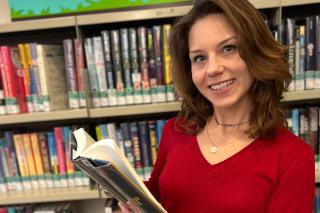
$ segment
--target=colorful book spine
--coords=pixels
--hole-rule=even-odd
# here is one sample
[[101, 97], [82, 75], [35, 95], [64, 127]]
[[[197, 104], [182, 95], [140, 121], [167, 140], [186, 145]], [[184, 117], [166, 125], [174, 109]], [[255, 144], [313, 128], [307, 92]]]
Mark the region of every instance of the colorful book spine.
[[48, 144], [45, 132], [40, 132], [38, 133], [39, 139], [39, 143], [42, 156], [44, 173], [45, 177], [46, 185], [47, 188], [53, 188], [54, 186], [54, 181], [53, 176], [51, 172], [50, 161], [50, 157], [49, 153]]
[[104, 60], [107, 78], [108, 91], [109, 105], [112, 106], [116, 106], [117, 104], [117, 98], [116, 91], [115, 78], [113, 69], [111, 53], [110, 40], [110, 35], [109, 31], [105, 30], [101, 32], [101, 34], [103, 42], [103, 46]]
[[305, 89], [309, 90], [315, 88], [315, 73], [316, 47], [315, 49], [316, 41], [316, 17], [314, 16], [308, 16], [310, 17], [306, 17], [306, 22], [305, 43]]
[[24, 146], [23, 138], [22, 134], [15, 134], [14, 136], [13, 134], [13, 139], [14, 143], [15, 151], [17, 158], [19, 169], [24, 190], [28, 190], [32, 189], [31, 181], [30, 178], [30, 174], [28, 165], [28, 161], [26, 153]]
[[35, 95], [33, 96], [33, 100], [34, 104], [38, 110], [40, 112], [44, 111], [44, 107], [42, 99], [41, 81], [40, 71], [39, 68], [38, 63], [37, 44], [35, 43], [30, 43], [29, 45], [30, 47], [31, 59], [32, 73], [33, 71], [34, 81]]
[[68, 182], [68, 186], [70, 187], [74, 187], [76, 185], [75, 182], [75, 176], [74, 178], [75, 169], [73, 164], [71, 161], [71, 151], [70, 146], [71, 142], [72, 132], [71, 128], [68, 126], [64, 127], [63, 128], [63, 137], [65, 154], [66, 166]]
[[53, 180], [54, 188], [59, 188], [60, 186], [60, 185], [59, 166], [58, 161], [57, 151], [55, 139], [54, 132], [47, 132], [47, 139], [49, 152], [50, 158], [50, 162], [51, 172], [53, 176]]
[[108, 87], [107, 83], [106, 72], [105, 68], [103, 52], [102, 43], [102, 39], [99, 35], [99, 37], [93, 37], [94, 58], [95, 60], [97, 75], [98, 79], [99, 93], [101, 104], [102, 107], [105, 107], [109, 105], [107, 87]]
[[140, 147], [139, 137], [139, 133], [138, 126], [136, 122], [131, 122], [130, 125], [130, 133], [131, 137], [133, 154], [134, 160], [134, 167], [139, 176], [143, 179], [144, 177], [143, 163], [142, 163]]
[[59, 167], [60, 183], [60, 187], [66, 187], [68, 186], [67, 177], [66, 161], [65, 154], [65, 147], [63, 137], [63, 132], [62, 127], [55, 127], [54, 130], [54, 135], [56, 144], [58, 163]]
[[122, 28], [121, 30], [120, 28], [121, 46], [122, 66], [123, 67], [124, 75], [125, 94], [126, 98], [126, 103], [127, 105], [134, 104], [134, 93], [131, 76], [131, 67], [129, 49], [129, 44], [128, 29], [126, 28]]
[[87, 65], [88, 72], [89, 76], [90, 86], [91, 95], [92, 107], [97, 108], [101, 106], [101, 103], [99, 93], [99, 88], [98, 79], [94, 57], [93, 39], [92, 38], [89, 38], [85, 39], [85, 53]]
[[29, 167], [29, 172], [31, 180], [32, 188], [35, 189], [39, 189], [40, 187], [39, 180], [38, 182], [37, 169], [36, 171], [35, 157], [32, 148], [30, 137], [28, 133], [24, 133], [26, 134], [22, 134], [22, 138], [25, 151], [27, 159], [28, 169]]
[[126, 157], [132, 166], [134, 167], [134, 162], [133, 145], [131, 140], [130, 131], [130, 126], [128, 122], [123, 122], [125, 123], [120, 123], [120, 126], [122, 138], [124, 142], [124, 152]]
[[78, 39], [74, 39], [74, 46], [75, 56], [76, 74], [77, 79], [78, 85], [77, 83], [78, 89], [79, 102], [80, 108], [85, 108], [87, 103], [86, 102], [85, 77], [84, 57], [83, 48], [82, 42]]
[[77, 78], [75, 61], [73, 44], [73, 40], [71, 39], [66, 39], [64, 40], [63, 41], [64, 53], [65, 61], [65, 65], [67, 80], [68, 87], [69, 103], [69, 108], [74, 109], [76, 109], [80, 107], [79, 102], [78, 85]]
[[0, 193], [6, 193], [8, 190], [8, 186], [6, 180], [6, 171], [5, 173], [6, 164], [4, 156], [5, 156], [4, 153], [2, 146], [2, 138], [0, 138]]
[[135, 28], [129, 28], [129, 43], [130, 59], [132, 70], [132, 78], [134, 93], [134, 102], [135, 104], [139, 104], [143, 103], [142, 95], [141, 74], [139, 64], [137, 38], [137, 32]]
[[157, 147], [159, 147], [161, 139], [162, 131], [162, 130], [166, 121], [163, 119], [159, 119], [161, 120], [156, 120], [156, 133], [157, 143]]
[[20, 112], [16, 97], [16, 92], [14, 86], [14, 74], [11, 66], [10, 65], [10, 54], [9, 47], [7, 46], [1, 46], [0, 48], [1, 54], [0, 58], [1, 57], [3, 59], [0, 59], [2, 69], [1, 70], [3, 79], [4, 79], [7, 85], [7, 92], [5, 100], [6, 104], [6, 109], [9, 115], [10, 114], [16, 114]]
[[163, 25], [163, 49], [164, 69], [164, 80], [166, 87], [167, 102], [168, 101], [174, 101], [175, 99], [175, 94], [173, 84], [173, 68], [171, 62], [171, 56], [169, 52], [170, 44], [171, 25], [167, 24], [165, 25]]
[[97, 125], [95, 128], [96, 135], [97, 141], [104, 139], [106, 137], [103, 137], [101, 127], [102, 129], [101, 125]]
[[154, 165], [156, 161], [158, 150], [157, 144], [156, 129], [156, 121], [154, 120], [150, 120], [149, 122], [148, 120], [148, 125], [149, 133], [150, 143], [151, 155], [152, 165]]
[[143, 103], [151, 103], [151, 97], [149, 73], [148, 63], [147, 50], [147, 41], [146, 28], [144, 27], [139, 27], [138, 30], [138, 36], [139, 52], [141, 80], [142, 86], [143, 99]]
[[292, 75], [292, 80], [289, 86], [288, 90], [290, 91], [294, 91], [295, 89], [295, 60], [294, 62], [295, 56], [294, 35], [294, 29], [295, 23], [294, 19], [290, 18], [287, 18], [286, 21], [286, 44], [288, 48], [288, 62], [290, 74]]
[[34, 160], [39, 183], [40, 188], [47, 188], [46, 183], [44, 171], [43, 161], [42, 154], [40, 147], [38, 135], [37, 133], [30, 133], [31, 146], [34, 157]]
[[121, 57], [120, 42], [119, 30], [111, 30], [110, 33], [111, 41], [112, 59], [114, 67], [115, 77], [116, 81], [117, 99], [117, 104], [120, 105], [124, 105], [126, 104], [125, 91], [124, 82], [122, 65], [121, 61]]
[[4, 115], [6, 114], [5, 99], [4, 91], [3, 86], [1, 71], [1, 66], [0, 69], [0, 115]]
[[22, 71], [24, 86], [25, 95], [26, 99], [28, 112], [34, 112], [35, 110], [32, 103], [31, 89], [30, 76], [28, 63], [27, 58], [25, 45], [23, 44], [19, 44], [18, 46], [19, 50], [20, 58], [22, 65]]
[[299, 71], [301, 71], [297, 74], [298, 88], [296, 89], [300, 90], [298, 91], [305, 90], [305, 62], [306, 52], [305, 43], [305, 25], [300, 25], [299, 28], [299, 38], [300, 48], [299, 53], [300, 57], [299, 64]]

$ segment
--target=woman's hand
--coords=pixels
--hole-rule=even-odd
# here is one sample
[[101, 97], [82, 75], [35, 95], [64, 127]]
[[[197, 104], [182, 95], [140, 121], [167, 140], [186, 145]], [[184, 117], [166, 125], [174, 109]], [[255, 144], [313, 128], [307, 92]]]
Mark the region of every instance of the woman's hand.
[[118, 205], [120, 208], [122, 213], [142, 213], [142, 211], [130, 201], [129, 201], [126, 203], [120, 201], [118, 204]]

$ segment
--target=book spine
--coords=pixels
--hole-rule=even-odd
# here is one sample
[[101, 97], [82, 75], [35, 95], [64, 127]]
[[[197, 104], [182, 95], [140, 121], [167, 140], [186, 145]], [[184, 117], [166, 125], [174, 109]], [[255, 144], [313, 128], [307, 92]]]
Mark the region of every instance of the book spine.
[[151, 146], [150, 142], [148, 126], [146, 121], [139, 121], [138, 123], [139, 129], [140, 147], [143, 165], [144, 165], [144, 180], [148, 180], [151, 174], [152, 168], [151, 150]]
[[124, 141], [121, 129], [116, 129], [117, 143], [119, 146], [124, 155], [125, 155], [125, 144], [124, 146], [125, 141]]
[[92, 38], [88, 38], [86, 39], [85, 40], [85, 53], [87, 65], [88, 73], [89, 73], [90, 87], [92, 103], [92, 107], [96, 108], [101, 106], [101, 103], [99, 93], [98, 77], [97, 75], [96, 66], [94, 58], [93, 40]]
[[65, 153], [66, 167], [67, 173], [68, 185], [69, 187], [73, 187], [76, 185], [75, 182], [74, 172], [75, 172], [74, 166], [72, 162], [71, 161], [71, 151], [69, 147], [70, 147], [72, 134], [71, 128], [68, 126], [64, 127], [63, 128], [63, 137]]
[[27, 100], [31, 102], [29, 103], [32, 104], [32, 108], [33, 112], [39, 112], [39, 107], [37, 104], [37, 99], [35, 74], [34, 74], [32, 61], [31, 48], [30, 43], [29, 45], [28, 43], [24, 45], [25, 49], [26, 60], [28, 65], [28, 70], [30, 86], [30, 100]]
[[144, 27], [139, 27], [138, 30], [138, 36], [139, 52], [141, 80], [142, 86], [143, 99], [143, 103], [151, 103], [151, 94], [150, 87], [149, 70], [148, 66], [147, 47], [147, 35], [146, 28]]
[[141, 78], [141, 74], [139, 64], [137, 38], [137, 32], [135, 28], [129, 28], [129, 47], [132, 71], [132, 79], [134, 91], [134, 102], [135, 104], [139, 104], [143, 103], [142, 95]]
[[106, 123], [106, 127], [108, 134], [108, 138], [112, 139], [117, 142], [116, 127], [115, 123], [108, 123], [107, 125]]
[[7, 114], [5, 99], [6, 99], [8, 92], [7, 85], [5, 79], [5, 74], [3, 66], [3, 61], [1, 51], [0, 52], [0, 113], [1, 115], [6, 114]]
[[299, 34], [300, 50], [299, 55], [300, 53], [300, 59], [299, 63], [300, 69], [298, 70], [300, 70], [298, 78], [298, 81], [300, 81], [300, 88], [301, 90], [305, 90], [305, 60], [306, 56], [305, 39], [305, 25], [300, 25], [299, 28]]
[[124, 142], [124, 152], [126, 157], [132, 166], [134, 167], [134, 160], [133, 145], [131, 139], [130, 131], [130, 127], [129, 123], [125, 122], [124, 123], [120, 123], [120, 126], [122, 138]]
[[84, 58], [83, 47], [82, 42], [78, 39], [74, 39], [74, 44], [75, 56], [75, 60], [77, 79], [78, 84], [76, 85], [79, 87], [77, 87], [79, 98], [79, 102], [80, 108], [85, 108], [86, 106], [86, 102], [85, 83], [85, 75]]
[[161, 31], [162, 33], [162, 27], [158, 25], [159, 26], [153, 26], [154, 47], [155, 60], [156, 68], [157, 88], [157, 101], [160, 102], [165, 102], [166, 100], [166, 89], [164, 83], [164, 79], [163, 64], [161, 46], [162, 48], [162, 36]]
[[109, 105], [107, 89], [107, 81], [104, 61], [103, 54], [102, 43], [102, 39], [99, 35], [99, 37], [93, 37], [94, 58], [95, 60], [96, 68], [98, 79], [99, 90], [99, 94], [101, 102], [101, 106], [104, 107], [108, 106]]
[[115, 83], [115, 77], [113, 69], [111, 53], [110, 40], [110, 35], [109, 31], [105, 30], [101, 32], [101, 34], [103, 42], [103, 46], [104, 60], [107, 78], [108, 89], [109, 105], [112, 106], [116, 106], [117, 104], [116, 86]]
[[315, 23], [316, 21], [314, 16], [310, 17], [306, 17], [306, 31], [305, 35], [306, 39], [305, 42], [306, 42], [305, 46], [306, 50], [305, 57], [305, 65], [306, 69], [305, 72], [305, 89], [309, 90], [310, 89], [314, 89], [315, 85], [315, 62], [316, 58], [315, 53], [316, 48], [315, 47], [316, 43], [315, 42], [316, 38], [315, 27], [316, 29]]
[[13, 137], [14, 145], [18, 163], [19, 169], [24, 190], [28, 190], [32, 189], [31, 181], [30, 178], [30, 174], [29, 170], [27, 157], [26, 152], [24, 146], [23, 138], [22, 134], [14, 134]]
[[171, 56], [169, 52], [170, 44], [170, 36], [172, 27], [168, 24], [164, 25], [163, 26], [163, 49], [164, 69], [164, 80], [166, 87], [167, 102], [168, 101], [174, 101], [175, 99], [174, 89], [173, 84], [173, 68], [171, 62]]
[[59, 168], [60, 182], [60, 186], [63, 187], [67, 187], [67, 177], [66, 162], [64, 146], [63, 136], [63, 132], [62, 127], [55, 127], [54, 130], [54, 134], [56, 145], [58, 162]]
[[8, 185], [6, 181], [6, 171], [5, 171], [7, 167], [7, 165], [5, 161], [5, 157], [2, 145], [3, 142], [1, 137], [0, 139], [0, 193], [4, 193], [8, 191]]
[[1, 66], [0, 69], [0, 115], [2, 115], [6, 114], [5, 102], [5, 98], [3, 86], [1, 71]]
[[26, 134], [22, 134], [22, 137], [25, 151], [27, 159], [27, 163], [29, 168], [30, 175], [32, 187], [34, 189], [39, 189], [40, 187], [38, 179], [36, 167], [35, 160], [35, 156], [33, 152], [31, 143], [30, 136], [28, 133], [24, 133]]
[[151, 120], [149, 121], [148, 122], [149, 135], [150, 141], [151, 155], [152, 165], [154, 165], [156, 161], [158, 150], [157, 144], [156, 129], [156, 122], [155, 120]]
[[164, 125], [166, 121], [162, 119], [158, 120], [156, 120], [156, 133], [157, 143], [157, 147], [159, 147], [161, 139], [162, 132]]
[[45, 177], [46, 185], [47, 188], [53, 188], [54, 186], [53, 177], [51, 172], [50, 163], [50, 159], [48, 147], [48, 144], [45, 132], [40, 132], [38, 133], [39, 139], [39, 143], [42, 156], [44, 173]]
[[60, 186], [59, 168], [57, 152], [56, 144], [55, 139], [54, 132], [47, 132], [47, 139], [49, 152], [50, 158], [50, 162], [51, 172], [53, 176], [52, 179], [53, 179], [54, 187], [55, 188], [59, 188]]
[[294, 91], [295, 89], [295, 61], [294, 63], [295, 55], [294, 36], [294, 28], [295, 22], [293, 19], [289, 18], [287, 18], [286, 21], [286, 44], [288, 47], [288, 62], [290, 74], [292, 75], [292, 80], [289, 86], [288, 90], [290, 91]]
[[26, 50], [25, 45], [21, 44], [19, 44], [18, 47], [23, 70], [22, 71], [24, 86], [25, 96], [26, 96], [27, 110], [29, 112], [33, 112], [34, 110], [32, 102], [32, 100], [30, 88], [30, 79], [28, 63], [26, 54]]
[[23, 71], [18, 47], [14, 46], [8, 48], [10, 54], [9, 55], [9, 67], [11, 68], [13, 79], [14, 85], [13, 87], [15, 91], [17, 103], [19, 108], [19, 112], [22, 113], [26, 113], [27, 111], [26, 97], [24, 89]]
[[46, 183], [44, 173], [43, 158], [41, 151], [39, 142], [38, 133], [30, 133], [31, 146], [34, 157], [35, 165], [39, 182], [40, 189], [41, 188], [46, 188]]
[[101, 125], [97, 125], [95, 128], [96, 136], [97, 140], [99, 141], [105, 138], [102, 133], [101, 127], [102, 129]]
[[49, 98], [47, 83], [47, 81], [45, 71], [44, 59], [44, 55], [42, 45], [40, 45], [38, 44], [36, 48], [37, 54], [37, 61], [39, 72], [40, 81], [41, 91], [41, 99], [43, 106], [43, 111], [48, 112], [50, 111]]
[[318, 139], [319, 135], [319, 128], [318, 130], [319, 122], [319, 107], [308, 107], [309, 121], [309, 129], [310, 143], [316, 157], [317, 156], [319, 155], [319, 143]]
[[134, 167], [137, 173], [142, 179], [144, 178], [144, 174], [143, 165], [141, 157], [140, 144], [139, 139], [138, 126], [136, 122], [131, 122], [130, 125], [130, 133], [131, 137], [133, 154], [134, 160]]
[[13, 174], [14, 178], [13, 183], [15, 190], [20, 191], [23, 189], [23, 188], [20, 176], [19, 169], [18, 165], [17, 158], [14, 146], [13, 136], [12, 132], [8, 131], [5, 131], [4, 134], [5, 139], [7, 143], [6, 148], [8, 153], [8, 157], [10, 160], [13, 172]]
[[3, 76], [7, 83], [7, 87], [8, 91], [7, 96], [5, 100], [6, 104], [6, 107], [8, 114], [16, 114], [20, 112], [20, 109], [19, 109], [16, 97], [16, 92], [14, 86], [14, 73], [13, 69], [10, 65], [10, 51], [8, 46], [1, 46], [0, 48], [2, 56], [2, 64], [3, 62], [2, 68]]
[[129, 44], [128, 29], [126, 28], [122, 28], [121, 30], [120, 28], [121, 46], [122, 66], [123, 67], [124, 75], [124, 83], [125, 87], [126, 103], [127, 105], [134, 104], [134, 93], [131, 76], [132, 70], [130, 60], [129, 48]]
[[41, 78], [38, 63], [37, 48], [37, 44], [35, 43], [30, 43], [29, 46], [30, 46], [31, 56], [31, 60], [34, 83], [35, 94], [33, 98], [34, 103], [36, 106], [39, 112], [44, 111], [44, 108], [41, 97], [42, 97], [41, 82]]
[[118, 105], [125, 105], [126, 103], [125, 93], [124, 86], [123, 75], [123, 71], [121, 62], [121, 58], [120, 41], [119, 30], [112, 30], [110, 31], [111, 43], [112, 59], [114, 67], [114, 69], [116, 80], [117, 100]]
[[149, 73], [150, 85], [151, 97], [151, 101], [152, 103], [156, 103], [158, 102], [157, 97], [157, 85], [158, 87], [157, 78], [157, 73], [155, 59], [154, 48], [154, 44], [153, 29], [151, 28], [147, 28], [147, 49], [148, 63]]
[[77, 79], [74, 54], [73, 41], [72, 39], [66, 39], [64, 40], [63, 41], [64, 52], [65, 62], [66, 74], [68, 87], [69, 103], [69, 108], [74, 109], [80, 108], [79, 103], [78, 86]]
[[8, 172], [8, 177], [7, 175], [6, 180], [7, 186], [9, 191], [14, 191], [16, 190], [15, 183], [15, 175], [14, 171], [13, 164], [11, 161], [11, 159], [8, 141], [6, 139], [1, 133], [0, 136], [0, 147], [2, 142], [2, 144], [3, 152], [0, 156], [3, 156], [5, 159]]

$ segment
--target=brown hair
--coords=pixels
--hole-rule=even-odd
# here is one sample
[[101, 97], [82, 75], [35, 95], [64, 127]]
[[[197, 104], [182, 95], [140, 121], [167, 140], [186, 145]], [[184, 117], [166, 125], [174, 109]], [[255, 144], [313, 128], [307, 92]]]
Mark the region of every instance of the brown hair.
[[174, 69], [174, 82], [177, 92], [183, 99], [182, 106], [177, 118], [185, 122], [176, 122], [176, 127], [181, 128], [188, 134], [196, 134], [205, 126], [207, 118], [213, 115], [213, 109], [212, 105], [198, 90], [192, 81], [191, 70], [191, 63], [189, 58], [188, 35], [191, 28], [196, 21], [210, 14], [220, 13], [224, 14], [239, 36], [239, 54], [246, 63], [249, 71], [254, 76], [255, 80], [249, 92], [253, 100], [253, 109], [250, 114], [250, 126], [247, 132], [250, 137], [271, 138], [276, 134], [276, 130], [280, 127], [287, 127], [285, 108], [280, 101], [283, 97], [283, 93], [287, 88], [291, 81], [291, 77], [285, 55], [287, 48], [274, 40], [273, 36], [259, 11], [246, 0], [197, 0], [192, 9], [185, 15], [178, 20], [173, 27], [171, 38], [171, 49], [172, 61]]

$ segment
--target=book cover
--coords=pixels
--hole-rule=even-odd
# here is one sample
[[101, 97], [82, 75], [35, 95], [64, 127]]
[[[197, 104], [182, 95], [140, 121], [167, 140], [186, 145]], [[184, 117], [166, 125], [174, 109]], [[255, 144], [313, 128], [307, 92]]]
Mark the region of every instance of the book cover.
[[85, 69], [84, 60], [83, 45], [79, 38], [78, 40], [77, 38], [73, 40], [74, 44], [75, 60], [76, 72], [76, 76], [78, 84], [77, 83], [78, 88], [79, 102], [80, 108], [85, 108], [86, 106], [86, 98], [85, 79]]
[[151, 212], [156, 213], [162, 213], [166, 212], [165, 210], [156, 200], [147, 188], [143, 183], [140, 178], [121, 151], [114, 140], [110, 139], [106, 139], [96, 142], [82, 129], [74, 131], [75, 138], [77, 143], [72, 146], [73, 152], [72, 158], [75, 165], [85, 172], [105, 190], [117, 199], [124, 202], [131, 200], [134, 204], [140, 208], [142, 212], [149, 213]]

